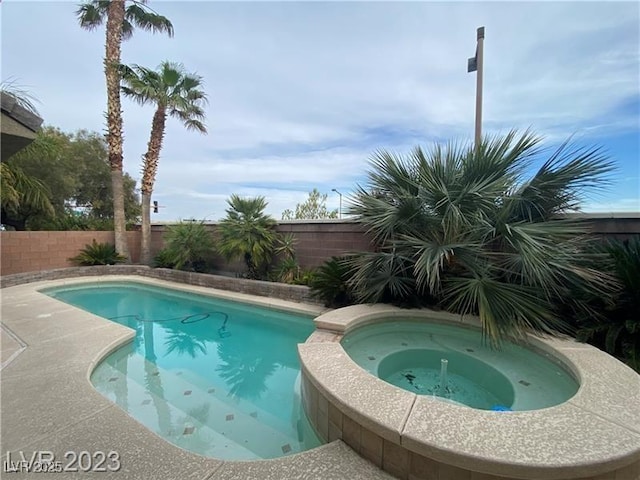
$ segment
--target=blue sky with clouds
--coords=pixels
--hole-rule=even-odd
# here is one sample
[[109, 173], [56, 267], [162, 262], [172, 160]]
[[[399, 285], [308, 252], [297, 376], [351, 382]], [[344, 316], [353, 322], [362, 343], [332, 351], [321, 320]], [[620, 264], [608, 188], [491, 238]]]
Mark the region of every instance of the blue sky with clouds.
[[[195, 217], [216, 220], [223, 216], [229, 194], [264, 195], [269, 203], [268, 211], [278, 219], [285, 208], [292, 208], [315, 187], [329, 194], [329, 207], [339, 206], [333, 187], [346, 195], [365, 180], [368, 159], [374, 150], [384, 148], [400, 152], [446, 140], [472, 141], [474, 125], [475, 74], [466, 73], [466, 60], [475, 53], [477, 26], [485, 25], [484, 132], [492, 135], [529, 127], [546, 138], [549, 148], [573, 134], [576, 143], [602, 145], [619, 165], [609, 191], [585, 200], [585, 211], [640, 211], [640, 4], [634, 2], [187, 2], [154, 1], [148, 5], [171, 19], [176, 30], [174, 39], [139, 31], [123, 45], [123, 62], [154, 67], [164, 60], [183, 62], [186, 68], [203, 76], [210, 103], [207, 109], [208, 136], [186, 131], [176, 120], [169, 120], [154, 195], [164, 208], [152, 220], [170, 220]], [[69, 131], [84, 128], [103, 132], [106, 101], [103, 72], [104, 28], [90, 33], [80, 29], [74, 17], [74, 2], [35, 2], [5, 0], [1, 2], [2, 80], [10, 78], [33, 93], [46, 123]], [[125, 169], [137, 179], [149, 134], [152, 111], [124, 100]]]

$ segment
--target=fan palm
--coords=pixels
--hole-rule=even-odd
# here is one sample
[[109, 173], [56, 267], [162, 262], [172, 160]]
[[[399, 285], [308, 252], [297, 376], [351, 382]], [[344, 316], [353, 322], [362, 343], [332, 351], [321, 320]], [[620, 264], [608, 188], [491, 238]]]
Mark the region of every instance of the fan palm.
[[381, 150], [372, 157], [368, 189], [359, 188], [349, 212], [365, 224], [379, 247], [377, 252], [353, 258], [351, 263], [354, 273], [352, 285], [359, 300], [371, 302], [385, 300], [414, 301], [421, 298], [427, 303], [436, 301], [449, 310], [479, 316], [485, 336], [496, 346], [506, 337], [522, 339], [527, 331], [552, 333], [565, 327], [556, 312], [554, 301], [565, 296], [569, 288], [577, 286], [603, 295], [610, 291], [611, 278], [589, 267], [585, 246], [590, 240], [585, 226], [561, 215], [578, 209], [582, 194], [587, 190], [604, 186], [614, 166], [599, 149], [574, 148], [565, 142], [531, 177], [527, 175], [539, 153], [541, 139], [528, 132], [520, 135], [513, 131], [501, 138], [486, 139], [476, 148], [456, 145], [438, 146], [427, 152], [417, 147], [406, 158]]
[[183, 65], [164, 61], [156, 71], [137, 65], [130, 67], [122, 65], [120, 69], [123, 83], [122, 92], [142, 105], [150, 103], [155, 105], [156, 109], [152, 120], [151, 133], [143, 163], [143, 173], [141, 185], [142, 209], [142, 229], [141, 262], [148, 265], [151, 261], [150, 234], [150, 204], [164, 136], [167, 115], [179, 119], [188, 130], [193, 130], [203, 133], [207, 132], [204, 122], [205, 114], [202, 107], [207, 103], [206, 95], [202, 89], [202, 78], [198, 75], [186, 73]]
[[262, 270], [270, 262], [276, 241], [275, 220], [263, 212], [267, 204], [264, 197], [242, 198], [235, 194], [227, 201], [230, 208], [226, 209], [227, 216], [219, 223], [220, 239], [218, 245], [219, 252], [229, 260], [243, 259], [247, 268], [249, 278], [259, 278]]
[[[0, 182], [1, 180], [0, 192], [2, 216], [2, 224], [8, 222], [7, 214], [22, 208], [26, 208], [38, 212], [44, 212], [54, 215], [54, 209], [49, 198], [49, 191], [46, 185], [38, 179], [25, 174], [20, 167], [12, 163], [0, 162]], [[19, 229], [20, 225], [11, 225]]]
[[[594, 306], [600, 315], [581, 314], [577, 315], [573, 312], [568, 312], [569, 317], [574, 315], [577, 328], [577, 337], [582, 340], [587, 340], [594, 345], [620, 358], [640, 373], [640, 318], [638, 314], [640, 310], [640, 234], [624, 241], [613, 240], [597, 245], [597, 250], [606, 254], [607, 258], [599, 267], [612, 272], [619, 282], [619, 290], [610, 298], [594, 297], [585, 299], [589, 304]], [[583, 292], [574, 292], [575, 297]]]
[[213, 239], [210, 232], [205, 226], [203, 221], [188, 220], [169, 226], [164, 238], [165, 244], [165, 248], [161, 255], [172, 268], [181, 269], [185, 269], [197, 271], [197, 266], [205, 264], [213, 250]]
[[[46, 212], [53, 215], [54, 209], [49, 197], [50, 192], [46, 185], [38, 179], [28, 175], [15, 162], [7, 162], [8, 158], [3, 158], [0, 164], [0, 196], [3, 225], [7, 220], [7, 213], [18, 210], [21, 206], [36, 211]], [[9, 96], [19, 105], [34, 114], [39, 115], [35, 107], [32, 95], [16, 86], [13, 82], [3, 82], [0, 86], [0, 94]], [[25, 148], [32, 150], [40, 147], [44, 151], [59, 154], [58, 145], [47, 140], [43, 135], [39, 134], [31, 145]], [[11, 225], [17, 227], [21, 225]]]
[[128, 250], [126, 240], [126, 221], [124, 205], [123, 166], [122, 121], [120, 94], [120, 76], [118, 70], [121, 54], [121, 42], [133, 36], [134, 26], [154, 33], [164, 32], [173, 37], [173, 26], [168, 19], [152, 11], [145, 5], [146, 0], [126, 2], [122, 0], [92, 0], [85, 3], [80, 4], [76, 14], [81, 27], [88, 30], [94, 30], [106, 21], [105, 73], [107, 89], [107, 123], [108, 133], [107, 137], [113, 194], [115, 243], [118, 253], [128, 257]]

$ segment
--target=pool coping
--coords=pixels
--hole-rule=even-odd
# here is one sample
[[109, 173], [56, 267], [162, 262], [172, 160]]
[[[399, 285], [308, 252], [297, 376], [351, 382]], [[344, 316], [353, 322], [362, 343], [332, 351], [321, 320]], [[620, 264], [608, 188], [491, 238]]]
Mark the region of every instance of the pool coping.
[[[473, 317], [464, 318], [442, 311], [401, 309], [387, 304], [351, 306], [329, 312], [315, 319], [317, 331], [299, 349], [304, 375], [325, 399], [358, 424], [384, 439], [432, 460], [483, 474], [526, 479], [546, 478], [551, 479], [593, 477], [633, 465], [640, 467], [640, 376], [631, 369], [607, 354], [591, 346], [568, 339], [529, 337], [535, 348], [553, 356], [569, 370], [580, 383], [579, 391], [565, 403], [544, 409], [519, 412], [497, 412], [478, 410], [445, 402], [426, 396], [418, 395], [391, 385], [368, 373], [351, 359], [340, 344], [341, 337], [355, 328], [389, 319], [424, 319], [477, 329], [479, 322]], [[339, 381], [344, 376], [350, 377], [348, 382]], [[366, 397], [357, 392], [369, 392]]]
[[[296, 303], [133, 275], [105, 275], [41, 281], [2, 288], [2, 334], [8, 331], [25, 347], [2, 366], [0, 381], [2, 435], [0, 449], [4, 455], [13, 455], [14, 460], [21, 453], [29, 458], [32, 452], [54, 452], [56, 460], [62, 460], [66, 451], [117, 450], [122, 453], [123, 465], [121, 471], [110, 474], [129, 479], [169, 478], [226, 479], [310, 478], [309, 472], [316, 472], [319, 477], [353, 479], [388, 479], [392, 477], [360, 457], [341, 441], [332, 442], [311, 450], [276, 459], [251, 461], [226, 461], [206, 457], [186, 451], [153, 433], [95, 390], [89, 380], [92, 370], [109, 353], [131, 341], [134, 335], [133, 330], [54, 299], [38, 291], [45, 288], [95, 282], [131, 281], [161, 286], [313, 316], [324, 309], [319, 306]], [[59, 473], [56, 478], [76, 478], [78, 473]]]

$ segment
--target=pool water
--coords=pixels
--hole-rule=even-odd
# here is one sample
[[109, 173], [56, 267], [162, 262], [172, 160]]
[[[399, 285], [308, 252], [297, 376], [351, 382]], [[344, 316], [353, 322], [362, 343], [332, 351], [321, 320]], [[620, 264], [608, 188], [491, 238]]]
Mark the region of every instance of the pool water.
[[442, 386], [440, 380], [440, 371], [434, 368], [422, 368], [418, 367], [396, 372], [383, 379], [390, 383], [418, 394], [437, 396], [480, 409], [490, 409], [495, 406], [505, 404], [488, 389], [480, 386], [466, 377], [449, 373], [447, 385]]
[[43, 292], [57, 299], [134, 329], [136, 333], [134, 340], [107, 356], [92, 373], [91, 380], [96, 389], [154, 432], [180, 447], [203, 455], [230, 460], [245, 460], [275, 458], [313, 448], [321, 444], [307, 420], [300, 398], [300, 370], [296, 345], [304, 341], [314, 329], [311, 318], [229, 301], [136, 283], [104, 283], [49, 289]]
[[[550, 407], [565, 402], [577, 392], [579, 385], [572, 375], [550, 355], [505, 341], [500, 350], [493, 350], [483, 343], [480, 330], [465, 327], [426, 321], [395, 320], [360, 327], [346, 334], [341, 342], [344, 348], [354, 361], [367, 371], [392, 384], [417, 394], [429, 396], [483, 410], [512, 411], [532, 410]], [[442, 359], [446, 365], [444, 378], [442, 372]]]
[[[475, 408], [489, 410], [496, 408], [511, 406], [514, 401], [514, 390], [509, 379], [490, 365], [480, 360], [453, 350], [417, 349], [404, 349], [384, 357], [378, 365], [377, 373], [380, 378], [395, 385], [418, 394], [435, 396]], [[446, 364], [443, 371], [443, 359]]]

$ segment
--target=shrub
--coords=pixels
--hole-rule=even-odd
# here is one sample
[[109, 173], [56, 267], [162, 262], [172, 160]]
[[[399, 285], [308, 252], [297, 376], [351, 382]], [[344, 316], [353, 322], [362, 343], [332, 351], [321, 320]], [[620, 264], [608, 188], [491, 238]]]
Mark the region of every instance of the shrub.
[[315, 270], [312, 278], [309, 283], [312, 296], [324, 301], [325, 306], [335, 308], [346, 306], [353, 303], [353, 298], [349, 283], [351, 276], [351, 271], [347, 264], [345, 258], [333, 257]]
[[158, 252], [154, 258], [153, 263], [153, 267], [158, 268], [167, 268], [171, 269], [175, 268], [174, 257], [172, 253], [168, 249], [164, 248]]
[[300, 266], [295, 258], [286, 258], [281, 261], [275, 270], [275, 277], [276, 281], [289, 284], [294, 283], [300, 274]]
[[315, 269], [301, 269], [297, 278], [294, 279], [293, 284], [309, 286], [315, 277], [316, 273]]
[[504, 338], [524, 339], [527, 332], [554, 333], [567, 327], [557, 309], [559, 299], [568, 298], [571, 287], [605, 297], [613, 290], [610, 276], [589, 267], [587, 250], [591, 241], [585, 225], [559, 215], [578, 210], [585, 192], [604, 186], [614, 165], [596, 148], [574, 148], [565, 143], [530, 176], [531, 164], [541, 153], [537, 146], [542, 140], [527, 132], [519, 137], [512, 131], [507, 136], [483, 140], [479, 145], [463, 147], [456, 145], [436, 146], [428, 152], [417, 148], [404, 157], [380, 150], [373, 156], [367, 189], [360, 187], [349, 210], [368, 228], [379, 250], [351, 261], [354, 272], [352, 283], [357, 300], [371, 302], [390, 300], [415, 303], [432, 301], [453, 312], [479, 315], [486, 338], [496, 347]]
[[127, 258], [117, 253], [114, 245], [106, 243], [98, 243], [94, 238], [91, 244], [87, 244], [80, 252], [77, 256], [68, 259], [78, 265], [84, 266], [101, 265], [111, 265], [124, 262]]
[[277, 238], [277, 245], [274, 249], [275, 253], [285, 260], [290, 259], [295, 259], [296, 256], [295, 251], [295, 247], [297, 244], [297, 239], [292, 233], [288, 233]]
[[206, 229], [204, 221], [186, 220], [174, 225], [170, 226], [164, 238], [165, 242], [165, 248], [161, 260], [168, 264], [173, 264], [173, 268], [185, 270], [200, 271], [205, 271], [207, 260], [213, 253], [214, 244], [211, 232]]
[[640, 373], [640, 236], [624, 242], [618, 241], [611, 241], [601, 246], [600, 250], [608, 255], [609, 262], [603, 268], [609, 267], [619, 283], [619, 289], [609, 298], [591, 296], [587, 300], [599, 315], [578, 312], [575, 319], [578, 339], [586, 341], [620, 358]]

